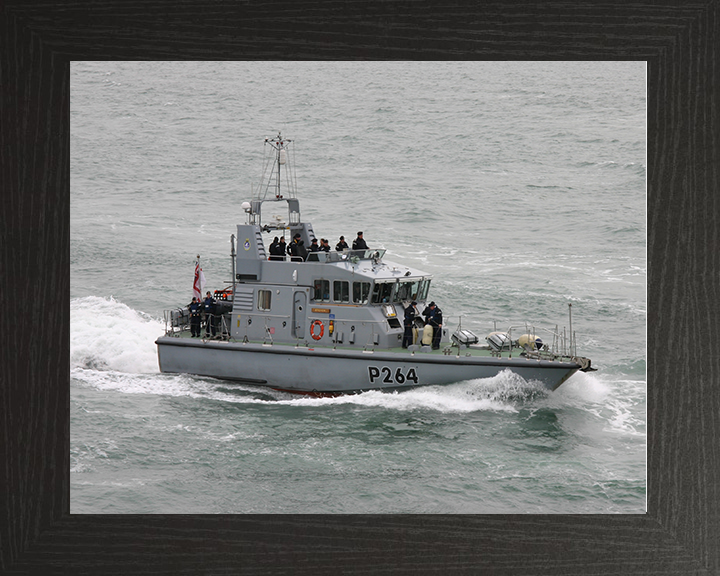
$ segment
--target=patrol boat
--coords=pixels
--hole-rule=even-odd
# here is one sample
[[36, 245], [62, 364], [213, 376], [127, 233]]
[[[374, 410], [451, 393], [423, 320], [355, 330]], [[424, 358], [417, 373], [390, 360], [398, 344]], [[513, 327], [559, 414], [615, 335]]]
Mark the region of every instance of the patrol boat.
[[[553, 391], [577, 371], [593, 371], [590, 359], [576, 355], [571, 313], [569, 332], [554, 329], [542, 331], [525, 322], [501, 331], [494, 330], [483, 339], [458, 325], [452, 334], [444, 323], [438, 349], [431, 348], [422, 316], [411, 320], [412, 343], [403, 348], [405, 310], [415, 302], [418, 313], [426, 307], [432, 276], [420, 270], [384, 260], [385, 249], [371, 249], [310, 252], [307, 256], [269, 255], [263, 234], [278, 233], [299, 239], [308, 247], [316, 237], [312, 225], [302, 220], [290, 159], [292, 141], [278, 137], [266, 140], [265, 174], [252, 200], [241, 204], [247, 219], [231, 237], [232, 284], [214, 292], [216, 303], [213, 317], [207, 318], [215, 328], [208, 336], [204, 326], [201, 338], [191, 338], [189, 311], [183, 307], [165, 311], [165, 334], [157, 339], [159, 366], [162, 373], [188, 373], [261, 386], [289, 392], [324, 396], [375, 390], [396, 391], [418, 386], [445, 385], [467, 380], [492, 377], [509, 370], [529, 382], [538, 382]], [[263, 208], [287, 208], [287, 219], [278, 216], [263, 223]], [[287, 183], [281, 191], [282, 176]]]

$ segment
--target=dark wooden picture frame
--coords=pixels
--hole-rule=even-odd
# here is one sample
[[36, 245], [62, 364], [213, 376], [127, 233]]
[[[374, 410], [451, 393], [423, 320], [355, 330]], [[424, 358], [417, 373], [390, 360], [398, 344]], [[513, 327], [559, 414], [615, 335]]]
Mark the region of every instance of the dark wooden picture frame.
[[[0, 572], [11, 574], [456, 574], [683, 574], [720, 573], [720, 333], [720, 17], [717, 0], [689, 1], [496, 3], [362, 2], [295, 3], [289, 2], [150, 0], [145, 4], [111, 1], [47, 4], [9, 0], [0, 5], [0, 188], [3, 193], [0, 214], [1, 285], [0, 290]], [[69, 445], [70, 157], [70, 62], [76, 60], [195, 59], [279, 59], [304, 59], [645, 60], [648, 68], [648, 512], [640, 515], [294, 516], [106, 516], [70, 515]]]

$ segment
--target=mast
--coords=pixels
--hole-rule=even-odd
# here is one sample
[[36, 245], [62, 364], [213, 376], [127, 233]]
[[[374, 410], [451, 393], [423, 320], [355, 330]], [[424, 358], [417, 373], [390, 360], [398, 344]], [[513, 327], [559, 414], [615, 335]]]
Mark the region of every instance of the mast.
[[[272, 174], [276, 169], [275, 194], [275, 199], [279, 200], [284, 198], [281, 192], [281, 184], [282, 166], [287, 164], [288, 156], [287, 151], [292, 140], [282, 139], [281, 132], [278, 132], [278, 137], [265, 139], [265, 143], [275, 149], [274, 171], [273, 169], [268, 180], [267, 188], [269, 188], [272, 178]], [[291, 171], [289, 165], [286, 168], [287, 171], [286, 178], [288, 178], [289, 197], [295, 196], [292, 192]]]
[[[281, 198], [280, 190], [281, 172], [281, 167], [282, 163], [281, 160], [281, 156], [282, 148], [277, 148], [277, 186], [276, 197], [277, 199]], [[277, 137], [280, 138], [280, 132]], [[280, 145], [283, 144], [281, 140]]]
[[[247, 216], [247, 224], [252, 224], [262, 225], [263, 231], [267, 231], [271, 229], [285, 230], [290, 226], [296, 226], [301, 223], [300, 216], [299, 202], [296, 196], [297, 183], [292, 181], [295, 176], [288, 150], [290, 146], [294, 141], [283, 138], [279, 131], [276, 138], [265, 138], [265, 145], [270, 145], [273, 149], [273, 153], [269, 153], [265, 148], [263, 173], [256, 195], [251, 202], [245, 202], [241, 205]], [[288, 208], [288, 217], [285, 222], [281, 221], [280, 217], [276, 216], [277, 222], [273, 224], [261, 224], [261, 205], [267, 201], [275, 202], [286, 201]], [[285, 189], [281, 189], [281, 177], [284, 173], [287, 185]], [[271, 189], [273, 189], [273, 195], [268, 197]]]

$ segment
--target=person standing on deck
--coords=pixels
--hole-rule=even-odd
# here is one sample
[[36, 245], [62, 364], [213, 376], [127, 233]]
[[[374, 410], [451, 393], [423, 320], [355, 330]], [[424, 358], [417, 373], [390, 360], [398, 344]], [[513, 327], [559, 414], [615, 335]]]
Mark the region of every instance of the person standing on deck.
[[336, 248], [335, 246], [336, 251], [341, 252], [349, 248], [348, 244], [344, 241], [344, 236], [340, 236], [339, 241], [336, 245]]
[[413, 344], [413, 330], [415, 317], [418, 315], [415, 307], [418, 303], [414, 301], [405, 309], [404, 318], [404, 333], [402, 343], [402, 347], [405, 348]]
[[423, 312], [425, 319], [425, 324], [432, 326], [433, 332], [432, 349], [439, 349], [440, 345], [440, 340], [442, 333], [442, 326], [443, 318], [441, 309], [432, 301]]
[[212, 333], [213, 338], [217, 332], [215, 314], [215, 301], [208, 290], [205, 300], [203, 302], [203, 309], [205, 316], [205, 332], [206, 338], [209, 338]]
[[191, 337], [199, 337], [201, 332], [201, 328], [200, 324], [201, 318], [201, 308], [200, 304], [197, 299], [198, 298], [193, 297], [191, 302], [188, 306], [190, 314], [190, 319]]
[[307, 249], [304, 245], [304, 242], [301, 238], [301, 234], [297, 232], [293, 238], [293, 241], [287, 249], [292, 261], [306, 261], [308, 253]]
[[276, 236], [273, 241], [270, 245], [269, 250], [270, 255], [269, 260], [273, 261], [284, 260], [284, 247], [280, 245], [278, 237]]
[[361, 231], [357, 233], [357, 236], [352, 245], [352, 250], [364, 250], [369, 249], [363, 237], [363, 232]]

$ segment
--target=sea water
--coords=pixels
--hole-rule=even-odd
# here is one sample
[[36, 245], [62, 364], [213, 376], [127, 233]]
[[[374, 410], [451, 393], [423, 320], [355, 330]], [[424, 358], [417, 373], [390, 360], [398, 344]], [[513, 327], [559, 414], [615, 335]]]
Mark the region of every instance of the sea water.
[[[638, 62], [76, 62], [71, 65], [71, 513], [644, 513], [646, 504], [646, 67]], [[209, 378], [159, 373], [155, 339], [164, 332], [163, 310], [185, 306], [190, 300], [197, 254], [210, 290], [224, 288], [231, 280], [230, 236], [245, 217], [240, 205], [261, 181], [264, 140], [280, 133], [293, 141], [297, 188], [303, 216], [333, 247], [341, 234], [350, 242], [361, 229], [369, 246], [387, 249], [385, 259], [432, 273], [431, 298], [437, 302], [451, 331], [460, 323], [480, 336], [524, 321], [561, 330], [569, 324], [569, 303], [579, 354], [590, 357], [597, 372], [577, 373], [552, 394], [506, 371], [493, 378], [393, 393], [372, 392], [335, 398], [308, 398]]]

